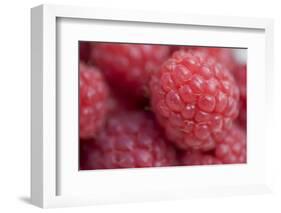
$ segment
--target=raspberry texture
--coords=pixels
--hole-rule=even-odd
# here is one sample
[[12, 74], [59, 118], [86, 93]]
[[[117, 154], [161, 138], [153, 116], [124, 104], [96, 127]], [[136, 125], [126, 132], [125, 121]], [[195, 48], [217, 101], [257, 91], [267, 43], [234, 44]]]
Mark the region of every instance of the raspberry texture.
[[246, 163], [246, 135], [245, 130], [242, 129], [238, 126], [234, 125], [233, 128], [230, 129], [226, 135], [221, 135], [217, 140], [218, 142], [215, 151], [215, 156], [225, 164]]
[[171, 50], [172, 53], [178, 50], [187, 50], [185, 51], [192, 50], [198, 50], [213, 57], [214, 58], [220, 63], [224, 65], [225, 67], [231, 71], [236, 68], [237, 64], [238, 64], [234, 56], [233, 50], [229, 48], [223, 48], [209, 47], [205, 47], [187, 46], [173, 46], [172, 45]]
[[134, 112], [122, 112], [115, 115], [109, 119], [104, 131], [102, 131], [97, 139], [92, 139], [80, 144], [80, 169], [103, 169], [126, 168], [132, 168], [168, 166], [175, 165], [176, 161], [175, 149], [162, 137], [161, 130], [154, 121], [152, 115], [140, 112]]
[[246, 136], [245, 132], [238, 126], [234, 125], [234, 127], [230, 129], [226, 135], [217, 140], [217, 144], [214, 150], [208, 152], [204, 152], [196, 150], [188, 150], [181, 154], [180, 159], [180, 165], [202, 165], [225, 164], [229, 164], [246, 163]]
[[98, 132], [102, 127], [105, 121], [108, 108], [108, 103], [109, 93], [108, 88], [106, 84], [102, 75], [97, 68], [88, 66], [80, 62], [80, 97], [79, 120], [79, 130], [80, 138], [88, 138], [95, 137]]
[[121, 92], [132, 97], [141, 98], [147, 95], [147, 83], [149, 80], [151, 73], [157, 70], [162, 63], [169, 57], [170, 50], [168, 46], [158, 45], [125, 44], [101, 44], [95, 43], [92, 47], [91, 58], [94, 64], [98, 66], [104, 73], [110, 84]]
[[232, 49], [228, 48], [204, 48], [200, 47], [201, 51], [206, 51], [206, 54], [208, 54], [217, 59], [218, 62], [222, 64], [228, 69], [231, 71], [236, 67], [237, 63], [234, 56], [233, 51]]
[[174, 53], [172, 57], [165, 62], [158, 71], [152, 77], [150, 83], [151, 103], [152, 109], [155, 113], [159, 122], [164, 128], [168, 137], [178, 148], [186, 150], [190, 148], [204, 150], [209, 150], [214, 148], [216, 144], [215, 138], [217, 134], [221, 134], [226, 132], [231, 128], [233, 120], [237, 117], [238, 113], [239, 95], [239, 90], [230, 72], [213, 57], [204, 51], [198, 50], [193, 50], [185, 51], [181, 50]]
[[242, 126], [240, 127], [246, 128], [247, 112], [247, 90], [246, 86], [247, 82], [247, 67], [245, 63], [244, 65], [240, 65], [235, 68], [237, 69], [234, 69], [234, 74], [235, 78], [240, 90], [240, 107], [238, 119], [238, 123]]

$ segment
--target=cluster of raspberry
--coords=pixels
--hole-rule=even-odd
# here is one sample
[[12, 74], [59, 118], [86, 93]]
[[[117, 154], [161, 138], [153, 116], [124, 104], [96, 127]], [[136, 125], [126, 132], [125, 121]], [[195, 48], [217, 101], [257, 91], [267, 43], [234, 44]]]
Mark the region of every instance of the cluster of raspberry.
[[246, 63], [237, 60], [233, 49], [227, 48], [135, 44], [79, 42], [79, 55], [80, 65], [79, 69], [80, 83], [79, 133], [80, 137], [79, 146], [80, 170], [154, 167], [165, 166], [184, 166], [201, 165], [246, 163], [246, 105], [247, 100], [246, 83]]

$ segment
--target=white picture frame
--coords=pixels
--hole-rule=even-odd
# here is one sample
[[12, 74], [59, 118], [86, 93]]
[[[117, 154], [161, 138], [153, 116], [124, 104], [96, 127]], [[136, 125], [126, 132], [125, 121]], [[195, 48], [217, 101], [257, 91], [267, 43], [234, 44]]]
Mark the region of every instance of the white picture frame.
[[[271, 177], [269, 156], [270, 144], [268, 135], [272, 124], [270, 111], [272, 104], [270, 93], [272, 89], [273, 67], [273, 21], [269, 19], [206, 16], [200, 15], [154, 13], [145, 11], [129, 11], [67, 6], [42, 5], [31, 9], [31, 22], [32, 86], [31, 121], [32, 125], [31, 162], [31, 197], [32, 203], [43, 208], [121, 202], [152, 200], [181, 199], [190, 197], [205, 196], [262, 193], [271, 191]], [[78, 172], [78, 143], [74, 143], [78, 136], [77, 130], [78, 122], [78, 87], [77, 72], [78, 62], [75, 57], [78, 53], [77, 40], [133, 42], [135, 43], [188, 44], [204, 46], [248, 47], [248, 92], [251, 96], [248, 101], [248, 116], [247, 151], [248, 163], [243, 165], [203, 166], [197, 167], [177, 167], [150, 169], [132, 169]], [[60, 109], [68, 103], [67, 114]], [[145, 32], [142, 36], [136, 38], [134, 33]], [[67, 137], [64, 128], [69, 128], [71, 133]], [[72, 92], [70, 97], [65, 95], [65, 89]], [[68, 78], [65, 74], [66, 69], [71, 73]], [[202, 33], [208, 31], [208, 40]], [[189, 32], [190, 38], [186, 38], [185, 34]], [[92, 180], [97, 180], [92, 184], [88, 184]], [[226, 178], [225, 174], [232, 174]], [[264, 128], [268, 131], [259, 131]], [[256, 114], [261, 115], [257, 119]], [[252, 145], [255, 140], [255, 146]]]

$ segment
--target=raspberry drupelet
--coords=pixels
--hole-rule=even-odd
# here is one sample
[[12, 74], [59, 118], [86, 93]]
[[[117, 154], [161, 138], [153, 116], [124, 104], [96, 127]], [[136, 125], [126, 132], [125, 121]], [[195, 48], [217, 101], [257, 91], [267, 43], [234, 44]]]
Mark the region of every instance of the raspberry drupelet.
[[157, 117], [158, 121], [165, 129], [167, 137], [179, 148], [184, 150], [189, 149], [209, 150], [214, 148], [216, 144], [214, 137], [218, 134], [222, 134], [231, 128], [233, 120], [238, 116], [239, 110], [239, 90], [235, 82], [231, 73], [214, 58], [205, 51], [197, 50], [191, 50], [185, 51], [181, 50], [174, 53], [172, 57], [165, 62], [158, 71], [152, 77], [150, 83], [151, 106]]
[[170, 50], [168, 46], [160, 45], [153, 45], [131, 44], [114, 44], [96, 43], [92, 45], [91, 58], [92, 62], [100, 68], [104, 72], [107, 79], [111, 86], [116, 89], [122, 93], [126, 96], [129, 95], [130, 98], [141, 99], [145, 96], [147, 96], [147, 82], [149, 81], [151, 73], [157, 70], [162, 63], [169, 57]]
[[95, 137], [99, 130], [102, 128], [105, 121], [108, 109], [109, 90], [104, 79], [102, 75], [98, 69], [94, 67], [88, 66], [80, 62], [80, 93], [79, 123], [79, 132], [80, 138], [90, 138]]
[[126, 112], [121, 112], [114, 115], [109, 119], [105, 128], [100, 134], [98, 138], [89, 140], [81, 143], [80, 154], [80, 169], [103, 169], [126, 168], [156, 167], [163, 166], [171, 166], [176, 164], [176, 154], [174, 149], [163, 136], [159, 127], [154, 121], [152, 114], [141, 112], [128, 111]]

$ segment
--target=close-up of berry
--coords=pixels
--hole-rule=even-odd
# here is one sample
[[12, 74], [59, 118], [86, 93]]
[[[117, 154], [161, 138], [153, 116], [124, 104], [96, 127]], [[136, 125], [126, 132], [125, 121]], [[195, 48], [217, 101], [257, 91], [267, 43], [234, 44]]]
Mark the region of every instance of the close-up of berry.
[[80, 63], [79, 71], [80, 73], [80, 94], [79, 120], [79, 132], [80, 138], [88, 138], [95, 137], [98, 132], [103, 126], [106, 119], [106, 115], [108, 110], [108, 105], [109, 91], [105, 81], [101, 73], [97, 68]]
[[238, 119], [239, 124], [244, 128], [246, 128], [247, 110], [247, 87], [246, 89], [247, 81], [247, 68], [246, 64], [238, 66], [237, 66], [233, 73], [240, 90], [240, 110], [239, 114]]
[[216, 142], [214, 138], [218, 134], [226, 133], [231, 127], [233, 122], [239, 114], [239, 89], [230, 71], [209, 54], [205, 51], [197, 50], [177, 51], [162, 65], [158, 71], [154, 73], [150, 81], [150, 94], [152, 111], [155, 113], [159, 123], [165, 130], [167, 137], [179, 148], [185, 150], [192, 148], [205, 151], [215, 148]]
[[237, 63], [236, 58], [235, 60], [233, 49], [229, 48], [210, 47], [205, 47], [187, 46], [171, 46], [170, 48], [172, 53], [178, 50], [198, 50], [204, 52], [209, 55], [213, 57], [220, 63], [225, 66], [225, 67], [231, 71], [236, 67]]
[[175, 150], [163, 136], [162, 131], [154, 120], [152, 114], [138, 111], [121, 112], [111, 116], [108, 120], [104, 130], [99, 135], [96, 139], [89, 139], [80, 144], [80, 169], [86, 170], [97, 169], [131, 168], [151, 167], [170, 166], [176, 165], [177, 162]]
[[188, 150], [181, 154], [180, 159], [180, 165], [186, 166], [203, 165], [207, 165], [222, 164], [222, 163], [219, 159], [215, 157], [213, 152], [211, 153], [206, 153], [196, 150]]
[[224, 164], [246, 163], [246, 131], [238, 126], [234, 125], [228, 132], [228, 133], [218, 138], [217, 139], [217, 145], [215, 149], [215, 155], [217, 159], [218, 159]]
[[245, 131], [238, 126], [234, 125], [228, 132], [228, 133], [221, 137], [216, 138], [217, 142], [215, 149], [208, 152], [204, 152], [196, 150], [188, 150], [180, 154], [180, 165], [203, 165], [226, 164], [231, 164], [246, 163], [246, 135]]
[[208, 51], [206, 52], [212, 56], [212, 57], [216, 58], [218, 62], [225, 66], [225, 67], [231, 71], [236, 67], [237, 63], [235, 59], [233, 49], [229, 48], [200, 48], [202, 52], [203, 51]]
[[92, 45], [91, 60], [94, 64], [98, 66], [104, 73], [110, 85], [114, 88], [128, 96], [136, 98], [141, 98], [147, 95], [147, 83], [149, 80], [151, 73], [157, 70], [162, 63], [169, 57], [170, 50], [168, 46], [162, 45], [153, 45], [131, 44], [96, 43]]

